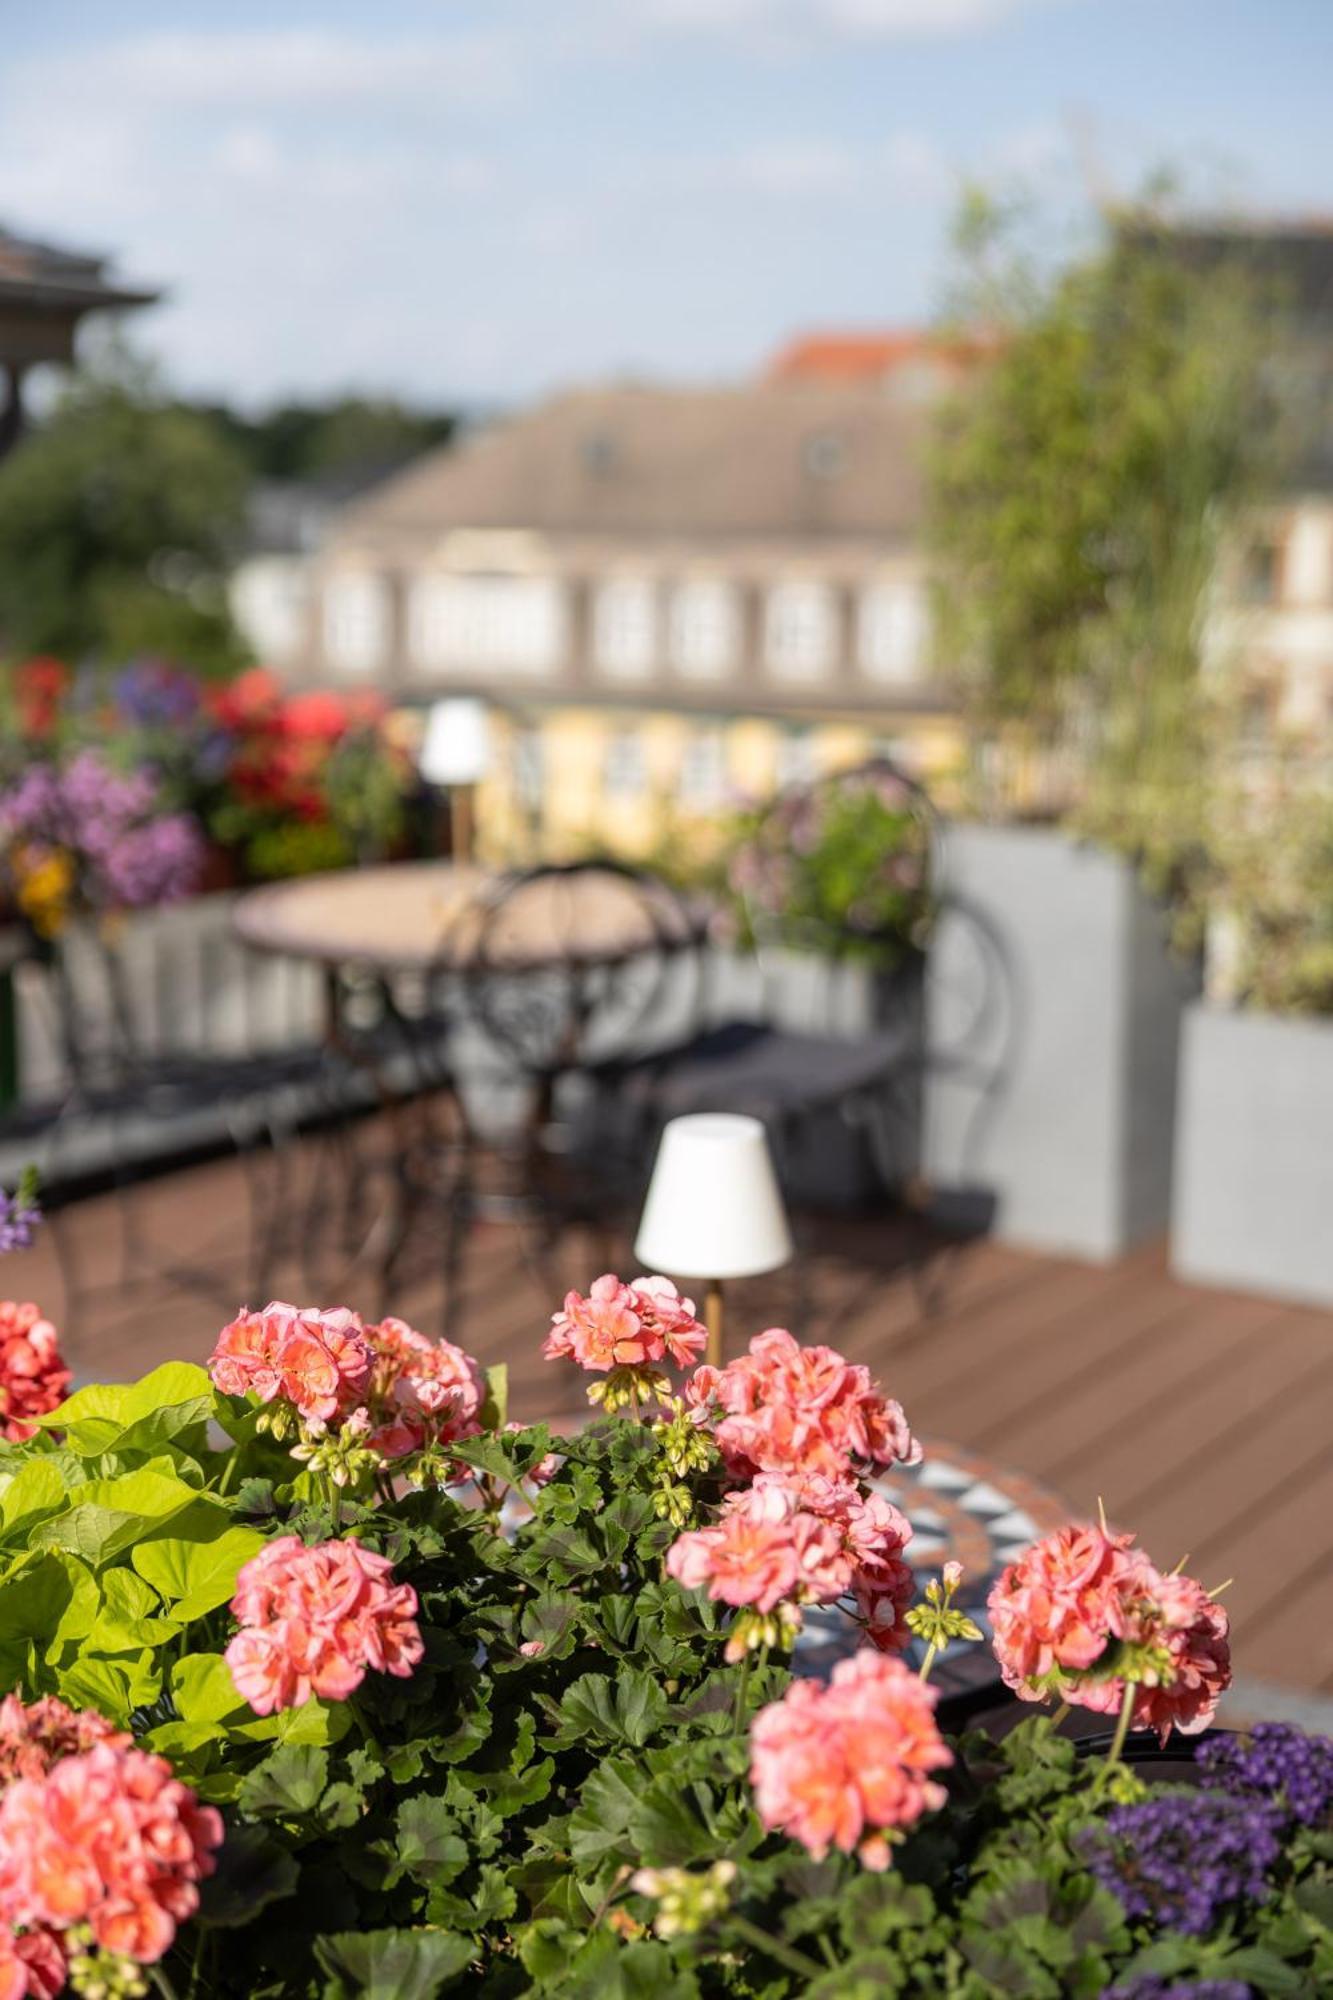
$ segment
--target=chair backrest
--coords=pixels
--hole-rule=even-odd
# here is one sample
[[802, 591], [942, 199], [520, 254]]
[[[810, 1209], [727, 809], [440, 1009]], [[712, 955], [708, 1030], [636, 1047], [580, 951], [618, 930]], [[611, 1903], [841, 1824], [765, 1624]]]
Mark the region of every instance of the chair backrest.
[[939, 898], [925, 968], [924, 1019], [924, 1068], [931, 1092], [926, 1136], [931, 1178], [942, 1183], [972, 1181], [982, 1169], [985, 1144], [1017, 1064], [1026, 1012], [1019, 969], [1000, 928], [982, 906], [947, 889]]
[[656, 1046], [696, 1021], [706, 917], [660, 879], [610, 859], [547, 865], [503, 876], [456, 924], [446, 948], [462, 982], [466, 1012], [508, 1059], [529, 1075], [554, 1075]]

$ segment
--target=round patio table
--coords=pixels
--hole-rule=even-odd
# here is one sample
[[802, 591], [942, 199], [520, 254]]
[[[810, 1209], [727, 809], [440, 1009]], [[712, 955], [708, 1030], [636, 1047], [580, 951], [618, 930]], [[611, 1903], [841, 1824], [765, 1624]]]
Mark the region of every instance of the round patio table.
[[[651, 883], [611, 868], [543, 872], [530, 881], [471, 865], [431, 860], [306, 877], [250, 891], [239, 898], [233, 918], [236, 934], [252, 948], [318, 963], [328, 969], [357, 964], [387, 973], [468, 967], [483, 961], [487, 969], [517, 972], [564, 964], [613, 964], [646, 952], [689, 945], [703, 936], [707, 915]], [[510, 881], [522, 884], [515, 893], [501, 894]]]

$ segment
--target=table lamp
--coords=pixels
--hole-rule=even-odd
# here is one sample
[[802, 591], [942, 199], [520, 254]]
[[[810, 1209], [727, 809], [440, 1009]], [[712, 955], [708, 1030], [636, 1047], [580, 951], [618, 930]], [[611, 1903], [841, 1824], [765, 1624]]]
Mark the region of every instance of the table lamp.
[[792, 1241], [762, 1122], [754, 1117], [728, 1113], [699, 1113], [672, 1119], [663, 1130], [635, 1243], [635, 1255], [646, 1270], [704, 1282], [709, 1364], [722, 1364], [723, 1285], [726, 1280], [771, 1272], [791, 1260]]
[[436, 702], [430, 707], [418, 761], [419, 773], [430, 785], [449, 789], [451, 848], [454, 859], [466, 862], [472, 859], [475, 787], [489, 770], [491, 750], [487, 704], [475, 698], [455, 697]]

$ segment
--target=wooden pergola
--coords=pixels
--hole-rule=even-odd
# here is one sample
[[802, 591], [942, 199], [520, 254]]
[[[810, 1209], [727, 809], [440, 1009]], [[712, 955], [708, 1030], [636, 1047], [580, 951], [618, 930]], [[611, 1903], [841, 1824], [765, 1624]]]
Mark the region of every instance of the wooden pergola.
[[107, 260], [18, 237], [0, 229], [0, 372], [4, 399], [0, 407], [0, 457], [13, 447], [23, 425], [22, 384], [29, 367], [42, 363], [70, 364], [74, 361], [77, 330], [85, 315], [96, 311], [133, 309], [155, 303], [159, 292], [120, 284], [107, 275]]

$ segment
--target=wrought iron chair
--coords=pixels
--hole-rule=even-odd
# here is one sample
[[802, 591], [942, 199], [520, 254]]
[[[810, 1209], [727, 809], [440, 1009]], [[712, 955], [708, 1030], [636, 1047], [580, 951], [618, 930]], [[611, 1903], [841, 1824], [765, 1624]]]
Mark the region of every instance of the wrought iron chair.
[[[131, 969], [119, 938], [90, 926], [68, 934], [57, 947], [28, 963], [26, 985], [59, 1063], [59, 1081], [50, 1096], [10, 1113], [0, 1126], [0, 1138], [25, 1140], [53, 1201], [52, 1227], [66, 1294], [66, 1320], [73, 1323], [96, 1287], [85, 1284], [72, 1228], [61, 1198], [85, 1185], [109, 1185], [118, 1196], [120, 1286], [131, 1285], [149, 1273], [210, 1293], [233, 1309], [242, 1296], [260, 1297], [291, 1218], [290, 1206], [277, 1198], [274, 1175], [264, 1171], [290, 1138], [320, 1081], [323, 1055], [315, 1041], [264, 1046], [253, 1022], [232, 1022], [229, 1048], [193, 1047], [182, 1023], [181, 966], [168, 955]], [[144, 1175], [182, 1158], [216, 1151], [234, 1151], [246, 1171], [247, 1234], [240, 1258], [231, 1249], [217, 1268], [160, 1256], [146, 1243], [132, 1188]], [[220, 984], [203, 939], [193, 982], [206, 995]]]
[[608, 859], [546, 865], [507, 875], [455, 923], [441, 946], [442, 975], [453, 980], [459, 1013], [456, 1054], [467, 1109], [460, 1153], [435, 1150], [404, 1162], [405, 1216], [381, 1275], [387, 1291], [413, 1219], [424, 1202], [445, 1209], [444, 1273], [447, 1317], [455, 1321], [469, 1226], [479, 1214], [516, 1223], [519, 1248], [548, 1291], [555, 1287], [549, 1264], [557, 1242], [569, 1228], [583, 1226], [604, 1238], [632, 1211], [648, 1169], [643, 1153], [600, 1128], [596, 1145], [588, 1147], [589, 1111], [607, 1065], [621, 1064], [675, 1039], [698, 1020], [706, 917], [653, 875]]

